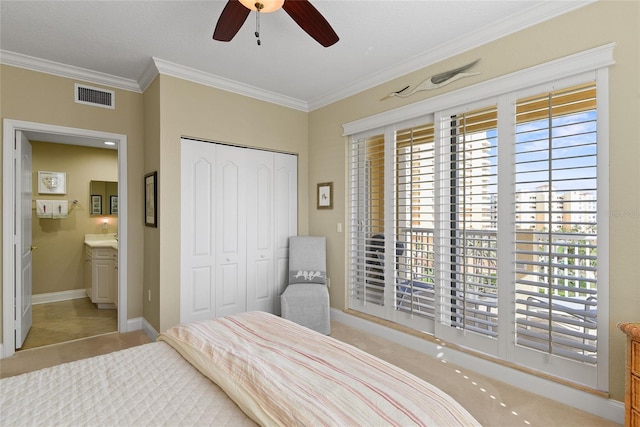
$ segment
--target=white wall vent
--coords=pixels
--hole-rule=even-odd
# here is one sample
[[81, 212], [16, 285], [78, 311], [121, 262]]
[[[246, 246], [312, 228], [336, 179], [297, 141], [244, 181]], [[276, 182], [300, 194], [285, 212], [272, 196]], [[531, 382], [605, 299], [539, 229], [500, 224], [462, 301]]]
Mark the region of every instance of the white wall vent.
[[75, 102], [77, 103], [102, 107], [107, 108], [115, 109], [115, 93], [114, 91], [97, 88], [75, 83]]

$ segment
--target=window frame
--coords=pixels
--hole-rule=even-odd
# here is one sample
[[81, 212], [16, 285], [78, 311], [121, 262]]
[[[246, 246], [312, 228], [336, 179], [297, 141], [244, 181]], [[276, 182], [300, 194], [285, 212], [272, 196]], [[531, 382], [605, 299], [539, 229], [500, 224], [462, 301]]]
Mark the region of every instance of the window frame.
[[[609, 316], [608, 263], [608, 150], [609, 121], [608, 98], [608, 66], [614, 63], [612, 55], [613, 44], [609, 44], [482, 83], [343, 125], [345, 136], [360, 137], [366, 134], [384, 134], [385, 141], [385, 170], [394, 171], [396, 160], [394, 156], [395, 145], [394, 140], [395, 130], [408, 127], [411, 123], [424, 124], [426, 118], [433, 117], [437, 136], [439, 115], [455, 108], [460, 109], [472, 105], [481, 105], [494, 98], [498, 109], [498, 135], [500, 139], [498, 154], [498, 174], [512, 174], [515, 168], [513, 164], [514, 146], [506, 136], [515, 133], [515, 102], [523, 97], [591, 81], [596, 81], [598, 120], [597, 136], [598, 140], [598, 276], [598, 363], [594, 369], [568, 369], [563, 366], [558, 369], [544, 369], [553, 375], [582, 383], [600, 390], [608, 390], [608, 350], [609, 344], [608, 321]], [[513, 362], [537, 369], [546, 362], [547, 354], [523, 356], [516, 346], [508, 345], [505, 338], [488, 347], [471, 345], [475, 350], [494, 355], [508, 362]], [[384, 313], [371, 313], [441, 337], [442, 331], [437, 321], [430, 327], [425, 328], [424, 321], [420, 321], [394, 310], [392, 292], [386, 292]], [[511, 232], [514, 228], [515, 206], [511, 199], [514, 193], [514, 184], [498, 179], [498, 202], [510, 206], [510, 215], [498, 215], [498, 235]], [[386, 203], [394, 201], [394, 173], [385, 173], [385, 235], [394, 236], [394, 203]], [[513, 277], [515, 267], [512, 262], [498, 262], [498, 276]], [[498, 310], [508, 314], [513, 310], [513, 299], [499, 295]], [[497, 258], [511, 261], [514, 257], [512, 249], [503, 244], [498, 247]], [[500, 330], [510, 332], [514, 329], [512, 316], [500, 316]], [[386, 253], [395, 253], [395, 239], [387, 238], [385, 242]], [[394, 257], [385, 257], [385, 271], [394, 271]], [[394, 275], [385, 274], [387, 288], [394, 286]], [[510, 286], [503, 286], [499, 293], [511, 293], [514, 281], [509, 279]], [[440, 150], [436, 137], [435, 149]], [[353, 306], [349, 298], [350, 308], [359, 309]], [[499, 241], [510, 238], [498, 237]], [[445, 339], [450, 339], [447, 331]]]

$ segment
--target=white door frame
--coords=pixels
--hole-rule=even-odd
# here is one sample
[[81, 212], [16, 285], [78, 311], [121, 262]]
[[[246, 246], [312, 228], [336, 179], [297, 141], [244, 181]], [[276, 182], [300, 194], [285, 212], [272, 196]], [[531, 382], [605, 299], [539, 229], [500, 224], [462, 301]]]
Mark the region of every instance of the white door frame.
[[[14, 149], [16, 131], [35, 132], [67, 137], [71, 139], [85, 138], [109, 140], [116, 142], [118, 147], [118, 188], [119, 200], [127, 200], [127, 139], [126, 135], [16, 120], [4, 119], [3, 124], [3, 178], [2, 189], [3, 193], [2, 234], [3, 261], [2, 290], [2, 347], [0, 353], [1, 358], [9, 357], [15, 353], [15, 313], [14, 309], [15, 291], [15, 268], [14, 235], [15, 211], [13, 207], [15, 202]], [[119, 246], [118, 269], [118, 331], [127, 332], [127, 232], [128, 228], [127, 202], [119, 204], [118, 232]], [[20, 168], [20, 161], [16, 166]]]

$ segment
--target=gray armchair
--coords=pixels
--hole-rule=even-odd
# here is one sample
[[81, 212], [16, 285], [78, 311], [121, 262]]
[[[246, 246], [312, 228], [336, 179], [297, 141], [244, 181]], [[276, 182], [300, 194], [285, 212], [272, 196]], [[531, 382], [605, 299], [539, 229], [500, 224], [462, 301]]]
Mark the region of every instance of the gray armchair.
[[329, 295], [326, 282], [326, 238], [313, 236], [297, 236], [289, 238], [289, 284], [281, 296], [281, 313], [282, 317], [326, 335], [330, 335]]

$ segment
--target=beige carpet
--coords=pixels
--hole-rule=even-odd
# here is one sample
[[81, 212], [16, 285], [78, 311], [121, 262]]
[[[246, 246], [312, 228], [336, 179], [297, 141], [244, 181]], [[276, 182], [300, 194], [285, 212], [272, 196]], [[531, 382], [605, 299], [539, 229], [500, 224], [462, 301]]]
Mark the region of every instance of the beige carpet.
[[23, 345], [21, 350], [29, 349], [89, 337], [117, 331], [117, 309], [99, 309], [86, 298], [57, 302], [33, 305], [32, 326]]
[[440, 388], [459, 402], [484, 426], [511, 427], [511, 426], [584, 427], [617, 426], [617, 424], [602, 418], [529, 392], [482, 375], [468, 369], [448, 363], [444, 363], [441, 359], [432, 358], [414, 350], [336, 322], [332, 322], [332, 337], [348, 343], [404, 369]]

